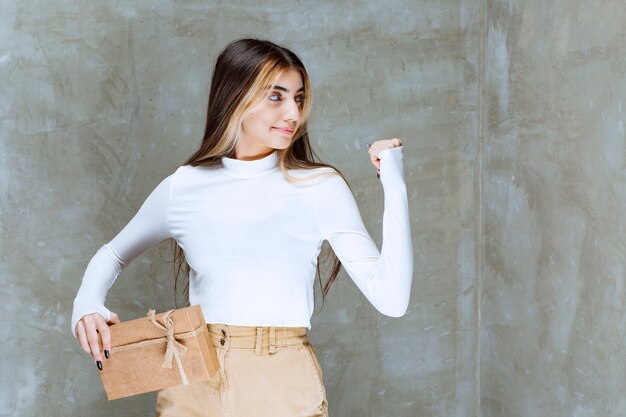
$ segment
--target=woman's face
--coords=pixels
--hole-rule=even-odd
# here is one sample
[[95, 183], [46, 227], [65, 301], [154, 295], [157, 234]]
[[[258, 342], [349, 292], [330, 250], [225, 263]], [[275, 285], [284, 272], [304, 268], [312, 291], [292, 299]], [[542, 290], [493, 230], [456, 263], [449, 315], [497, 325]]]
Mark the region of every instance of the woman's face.
[[276, 149], [284, 149], [289, 146], [294, 135], [301, 122], [301, 116], [304, 100], [304, 89], [302, 77], [298, 71], [292, 69], [284, 72], [278, 79], [275, 85], [269, 88], [260, 105], [255, 106], [255, 110], [244, 118], [240, 137], [236, 147], [236, 158], [241, 159], [257, 159], [268, 155]]

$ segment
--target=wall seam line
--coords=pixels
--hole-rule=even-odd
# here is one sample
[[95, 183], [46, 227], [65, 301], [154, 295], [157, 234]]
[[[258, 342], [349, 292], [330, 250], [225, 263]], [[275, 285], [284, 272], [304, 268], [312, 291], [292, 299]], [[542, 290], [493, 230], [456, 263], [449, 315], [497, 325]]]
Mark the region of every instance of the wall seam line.
[[484, 103], [485, 57], [486, 17], [485, 0], [479, 0], [479, 36], [477, 94], [477, 143], [475, 173], [476, 207], [476, 216], [475, 225], [477, 229], [476, 250], [476, 319], [477, 332], [476, 339], [475, 358], [476, 408], [475, 413], [476, 417], [481, 417], [482, 390], [481, 383], [481, 373], [482, 369], [481, 358], [482, 342], [481, 344], [482, 326], [482, 279], [483, 237], [483, 154], [484, 132]]

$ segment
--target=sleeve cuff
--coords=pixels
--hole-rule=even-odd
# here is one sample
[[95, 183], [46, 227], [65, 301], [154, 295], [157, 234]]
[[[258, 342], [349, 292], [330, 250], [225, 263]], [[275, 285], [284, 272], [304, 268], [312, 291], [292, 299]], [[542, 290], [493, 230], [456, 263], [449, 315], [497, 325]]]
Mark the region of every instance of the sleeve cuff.
[[84, 316], [88, 314], [95, 313], [100, 313], [108, 323], [109, 319], [110, 321], [111, 314], [110, 310], [103, 305], [95, 305], [91, 304], [89, 307], [80, 305], [82, 302], [75, 298], [74, 305], [74, 309], [72, 314], [71, 327], [71, 331], [75, 338], [77, 337], [76, 330], [76, 325], [79, 320]]
[[386, 149], [380, 152], [378, 156], [382, 160], [387, 158], [387, 154], [390, 157], [394, 158], [397, 160], [402, 160], [403, 158], [403, 146], [398, 146], [400, 147], [397, 147]]
[[399, 181], [404, 181], [403, 164], [403, 146], [387, 149], [379, 153], [380, 165], [380, 176], [381, 182], [385, 183], [388, 181], [395, 182]]

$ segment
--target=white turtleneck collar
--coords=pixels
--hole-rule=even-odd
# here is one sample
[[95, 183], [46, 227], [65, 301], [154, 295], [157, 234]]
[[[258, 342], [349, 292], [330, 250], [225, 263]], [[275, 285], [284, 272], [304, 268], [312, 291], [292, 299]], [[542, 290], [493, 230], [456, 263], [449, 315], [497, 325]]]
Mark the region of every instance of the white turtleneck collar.
[[263, 158], [255, 160], [243, 160], [225, 157], [222, 157], [222, 164], [223, 162], [222, 172], [227, 175], [237, 178], [253, 178], [258, 177], [277, 169], [278, 165], [278, 151], [275, 151]]

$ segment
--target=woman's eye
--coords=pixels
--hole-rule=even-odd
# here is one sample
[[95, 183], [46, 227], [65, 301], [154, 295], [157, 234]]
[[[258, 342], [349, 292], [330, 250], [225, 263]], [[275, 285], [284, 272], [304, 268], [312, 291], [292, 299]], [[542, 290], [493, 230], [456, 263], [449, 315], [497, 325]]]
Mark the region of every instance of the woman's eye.
[[[283, 98], [282, 98], [281, 94], [277, 93], [273, 93], [268, 96], [271, 101], [273, 101], [277, 102], [282, 101]], [[293, 99], [300, 105], [305, 102], [305, 96], [298, 96]]]

